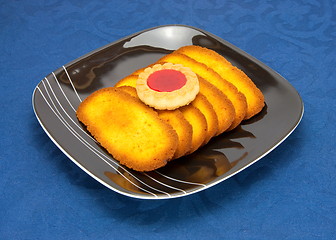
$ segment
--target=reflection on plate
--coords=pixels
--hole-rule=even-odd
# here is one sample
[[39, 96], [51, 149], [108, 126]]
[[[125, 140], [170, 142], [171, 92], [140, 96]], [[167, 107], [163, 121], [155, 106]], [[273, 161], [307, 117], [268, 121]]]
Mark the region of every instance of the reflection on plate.
[[[36, 116], [42, 127], [55, 144], [75, 163], [88, 174], [107, 187], [115, 191], [128, 196], [145, 199], [161, 199], [179, 197], [200, 191], [212, 186], [230, 177], [249, 166], [264, 156], [281, 143], [298, 126], [303, 114], [303, 103], [297, 91], [281, 76], [265, 65], [229, 43], [203, 30], [187, 26], [177, 25], [168, 25], [145, 30], [98, 49], [56, 70], [42, 80], [36, 87], [33, 94], [33, 105]], [[206, 47], [216, 51], [225, 57], [249, 76], [261, 90], [265, 97], [266, 107], [255, 117], [242, 123], [237, 129], [212, 139], [208, 144], [189, 156], [171, 162], [166, 166], [153, 172], [141, 173], [129, 169], [121, 165], [98, 144], [78, 121], [75, 112], [80, 102], [93, 92], [101, 88], [113, 86], [117, 81], [133, 72], [154, 62], [164, 55], [180, 47], [193, 44]]]

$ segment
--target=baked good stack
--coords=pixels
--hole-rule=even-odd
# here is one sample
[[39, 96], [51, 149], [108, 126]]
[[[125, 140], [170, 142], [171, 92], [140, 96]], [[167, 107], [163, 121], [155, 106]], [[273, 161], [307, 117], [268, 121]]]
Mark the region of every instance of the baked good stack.
[[192, 153], [209, 142], [211, 138], [235, 128], [244, 120], [251, 118], [261, 111], [264, 106], [264, 97], [262, 93], [245, 73], [233, 65], [222, 56], [212, 50], [197, 46], [185, 46], [163, 57], [151, 65], [137, 71], [122, 79], [113, 87], [101, 89], [93, 93], [82, 102], [77, 111], [77, 116], [94, 138], [116, 159], [122, 164], [137, 171], [151, 171], [164, 166], [170, 161]]

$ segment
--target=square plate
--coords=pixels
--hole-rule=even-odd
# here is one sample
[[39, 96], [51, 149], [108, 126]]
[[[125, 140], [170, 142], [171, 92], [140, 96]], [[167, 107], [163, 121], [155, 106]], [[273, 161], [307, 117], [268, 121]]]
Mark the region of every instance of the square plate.
[[[71, 160], [92, 177], [107, 187], [117, 192], [131, 197], [145, 199], [164, 199], [185, 196], [203, 190], [221, 182], [234, 175], [259, 160], [276, 147], [292, 133], [299, 123], [303, 115], [303, 103], [298, 93], [289, 82], [264, 64], [226, 41], [206, 31], [189, 26], [179, 25], [166, 25], [145, 30], [122, 39], [91, 52], [63, 66], [44, 78], [36, 87], [34, 91], [32, 101], [35, 114], [43, 129], [51, 139]], [[121, 165], [95, 141], [76, 118], [76, 110], [81, 101], [95, 91], [101, 88], [114, 86], [117, 81], [138, 69], [157, 61], [161, 57], [185, 45], [198, 45], [214, 50], [228, 59], [231, 63], [244, 71], [261, 90], [265, 97], [266, 106], [261, 112], [232, 131], [213, 138], [209, 143], [191, 155], [171, 162], [166, 166], [155, 171], [142, 173], [131, 170]]]

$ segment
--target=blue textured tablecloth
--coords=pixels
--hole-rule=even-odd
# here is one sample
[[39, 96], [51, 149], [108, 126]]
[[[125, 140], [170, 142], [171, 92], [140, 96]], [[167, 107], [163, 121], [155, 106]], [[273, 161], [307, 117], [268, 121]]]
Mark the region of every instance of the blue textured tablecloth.
[[[13, 1], [0, 1], [0, 50], [1, 111], [0, 210], [0, 239], [336, 239], [336, 160], [335, 153], [336, 61], [336, 8], [335, 1], [254, 1], [179, 1], [175, 0], [153, 1], [81, 1], [77, 0]], [[232, 43], [268, 65], [283, 76], [298, 90], [305, 104], [305, 114], [301, 123], [292, 135], [276, 149], [257, 163], [226, 181], [202, 192], [181, 198], [155, 201], [131, 199], [114, 192], [101, 185], [81, 170], [62, 153], [43, 131], [34, 115], [31, 100], [33, 90], [42, 78], [59, 67], [97, 48], [138, 31], [164, 24], [185, 24], [206, 30]]]

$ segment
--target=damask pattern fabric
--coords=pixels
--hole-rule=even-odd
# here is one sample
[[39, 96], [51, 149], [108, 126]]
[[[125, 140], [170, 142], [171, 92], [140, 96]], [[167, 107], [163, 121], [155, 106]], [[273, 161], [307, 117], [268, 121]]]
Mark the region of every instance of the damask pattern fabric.
[[[336, 234], [336, 183], [335, 132], [336, 50], [336, 2], [331, 0], [281, 1], [246, 0], [242, 1], [197, 0], [193, 1], [164, 0], [112, 1], [62, 0], [28, 1], [16, 0], [12, 1], [0, 1], [0, 80], [1, 84], [0, 205], [0, 239], [325, 239], [333, 239]], [[95, 49], [141, 30], [165, 24], [184, 24], [206, 30], [230, 42], [266, 64], [287, 79], [299, 92], [304, 102], [305, 112], [302, 122], [289, 138], [263, 159], [240, 173], [218, 185], [196, 194], [177, 199], [154, 201], [132, 199], [109, 190], [90, 177], [68, 159], [47, 136], [35, 118], [31, 103], [32, 92], [41, 79], [57, 68]]]

